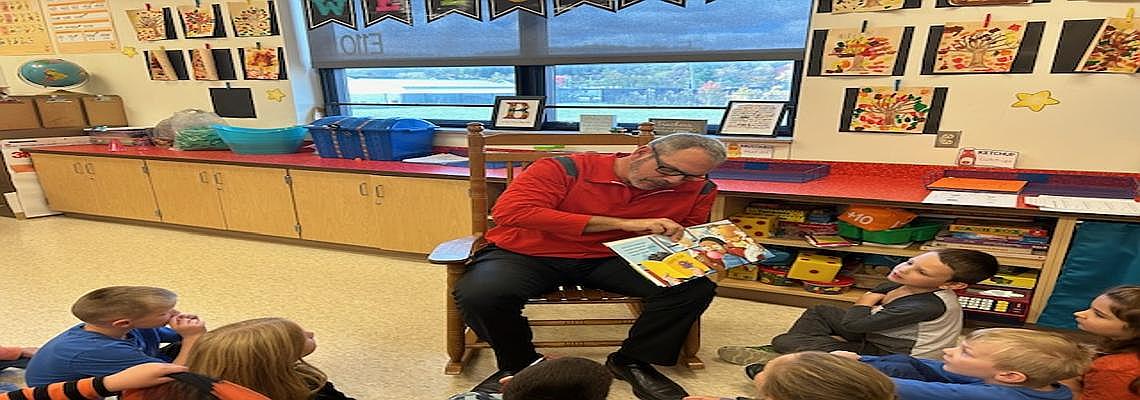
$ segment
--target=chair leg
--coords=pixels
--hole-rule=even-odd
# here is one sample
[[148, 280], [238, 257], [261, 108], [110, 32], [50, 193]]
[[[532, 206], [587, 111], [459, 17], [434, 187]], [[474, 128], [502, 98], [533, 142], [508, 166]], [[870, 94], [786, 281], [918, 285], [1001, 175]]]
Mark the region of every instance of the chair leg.
[[681, 357], [681, 363], [690, 370], [694, 370], [703, 369], [705, 366], [704, 362], [698, 358], [697, 354], [700, 348], [701, 337], [700, 320], [698, 319], [693, 325], [683, 345]]
[[465, 334], [466, 326], [459, 311], [452, 294], [455, 285], [466, 269], [464, 265], [448, 265], [448, 274], [446, 307], [447, 331], [446, 344], [449, 360], [445, 367], [444, 374], [449, 375], [457, 375], [462, 373], [466, 360], [464, 356], [465, 350]]

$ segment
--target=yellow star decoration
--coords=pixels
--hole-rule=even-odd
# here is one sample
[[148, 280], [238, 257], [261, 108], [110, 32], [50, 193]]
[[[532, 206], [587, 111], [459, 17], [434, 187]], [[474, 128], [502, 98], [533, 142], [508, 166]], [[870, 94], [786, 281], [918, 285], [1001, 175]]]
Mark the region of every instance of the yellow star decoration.
[[266, 93], [269, 100], [277, 102], [282, 102], [286, 95], [282, 90], [275, 88], [267, 91]]
[[134, 47], [126, 46], [121, 49], [121, 53], [131, 58], [132, 58], [138, 54], [138, 50]]
[[1018, 93], [1016, 94], [1018, 101], [1012, 104], [1011, 107], [1025, 107], [1035, 112], [1040, 112], [1048, 105], [1053, 105], [1060, 104], [1060, 101], [1051, 97], [1051, 93], [1049, 90], [1045, 90], [1034, 93]]

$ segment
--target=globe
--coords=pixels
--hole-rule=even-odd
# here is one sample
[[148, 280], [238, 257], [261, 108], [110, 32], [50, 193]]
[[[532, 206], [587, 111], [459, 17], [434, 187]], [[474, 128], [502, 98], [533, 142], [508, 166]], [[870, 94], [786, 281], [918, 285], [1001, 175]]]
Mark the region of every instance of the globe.
[[20, 79], [29, 84], [46, 88], [65, 89], [78, 87], [87, 82], [89, 75], [87, 71], [77, 64], [63, 59], [39, 59], [26, 62], [18, 68], [17, 73]]

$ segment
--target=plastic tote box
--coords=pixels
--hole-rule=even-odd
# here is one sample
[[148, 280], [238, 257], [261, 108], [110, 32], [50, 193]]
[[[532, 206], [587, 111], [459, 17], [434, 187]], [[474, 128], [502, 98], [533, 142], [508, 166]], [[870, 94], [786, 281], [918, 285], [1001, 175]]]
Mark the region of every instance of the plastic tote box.
[[337, 158], [377, 160], [399, 160], [432, 154], [432, 147], [436, 126], [430, 122], [413, 118], [391, 118], [383, 119], [337, 116], [333, 116], [314, 121], [308, 128], [320, 156], [326, 158]]

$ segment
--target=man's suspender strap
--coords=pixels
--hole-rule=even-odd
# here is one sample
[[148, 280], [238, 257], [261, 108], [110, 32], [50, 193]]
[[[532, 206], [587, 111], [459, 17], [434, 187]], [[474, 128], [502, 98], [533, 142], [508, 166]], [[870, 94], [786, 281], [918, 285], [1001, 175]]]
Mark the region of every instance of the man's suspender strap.
[[567, 174], [573, 178], [577, 178], [579, 173], [576, 165], [570, 157], [566, 156], [558, 156], [553, 159], [558, 162], [562, 165], [565, 170]]
[[700, 192], [701, 195], [705, 195], [710, 193], [717, 188], [716, 184], [712, 181], [710, 180], [706, 180], [705, 184], [702, 188]]

